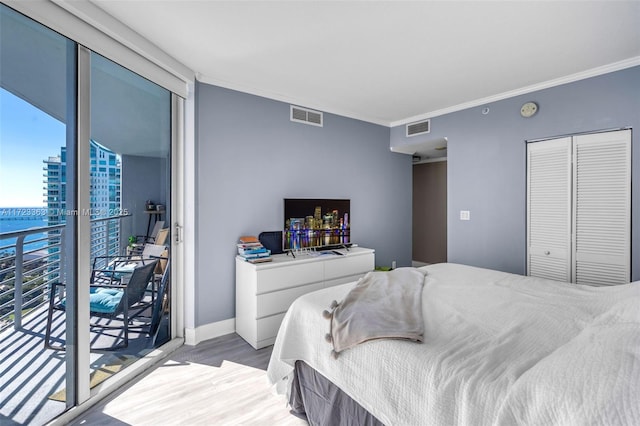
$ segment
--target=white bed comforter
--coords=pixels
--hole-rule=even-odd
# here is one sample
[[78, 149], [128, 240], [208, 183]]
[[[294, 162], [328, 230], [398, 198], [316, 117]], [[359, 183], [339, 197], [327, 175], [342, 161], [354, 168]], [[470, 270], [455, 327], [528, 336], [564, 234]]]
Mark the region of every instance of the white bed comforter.
[[287, 393], [295, 360], [303, 360], [335, 384], [386, 425], [535, 425], [640, 424], [640, 282], [612, 287], [586, 287], [454, 264], [424, 266], [427, 276], [423, 293], [424, 343], [390, 340], [366, 342], [345, 352], [336, 360], [331, 357], [331, 347], [324, 338], [330, 326], [321, 314], [334, 299], [341, 300], [355, 283], [325, 289], [301, 297], [291, 306], [282, 323], [268, 369], [268, 378], [280, 393]]

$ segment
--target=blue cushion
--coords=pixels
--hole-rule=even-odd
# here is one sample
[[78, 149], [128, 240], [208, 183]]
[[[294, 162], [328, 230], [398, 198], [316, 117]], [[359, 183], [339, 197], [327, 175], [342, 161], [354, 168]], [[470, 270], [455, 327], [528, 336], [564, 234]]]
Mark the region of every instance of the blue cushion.
[[97, 287], [99, 288], [95, 288], [95, 293], [107, 294], [112, 296], [120, 294], [121, 296], [122, 292], [122, 289], [115, 288], [101, 287]]
[[[90, 312], [103, 313], [109, 314], [115, 311], [123, 296], [123, 291], [119, 289], [105, 288], [96, 288], [92, 287], [90, 290]], [[58, 304], [64, 308], [66, 304], [66, 297]]]
[[115, 273], [114, 274], [114, 278], [119, 280], [120, 279], [124, 276], [128, 274], [130, 275], [135, 269], [135, 268], [139, 265], [135, 263], [129, 263], [122, 265], [118, 266], [114, 269]]
[[115, 289], [105, 289], [101, 288], [94, 293], [90, 294], [90, 311], [100, 313], [113, 313], [119, 304], [123, 296], [123, 291]]

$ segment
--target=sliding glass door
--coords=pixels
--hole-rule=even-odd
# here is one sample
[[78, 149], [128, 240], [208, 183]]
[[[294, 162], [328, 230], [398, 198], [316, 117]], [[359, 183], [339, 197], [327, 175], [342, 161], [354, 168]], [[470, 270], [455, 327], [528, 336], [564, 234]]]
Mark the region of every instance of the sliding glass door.
[[[76, 228], [76, 202], [73, 193], [75, 185], [75, 168], [67, 155], [74, 155], [76, 146], [77, 110], [77, 47], [75, 43], [0, 4], [0, 268], [1, 319], [0, 324], [0, 417], [21, 424], [42, 424], [74, 404], [77, 399], [77, 388], [75, 339], [72, 330], [76, 330], [77, 320], [73, 307], [66, 316], [56, 315], [49, 324], [50, 345], [63, 345], [74, 349], [63, 351], [46, 350], [44, 343], [50, 288], [55, 283], [66, 284], [75, 282], [76, 262], [74, 237]], [[71, 308], [77, 299], [76, 286], [70, 285], [65, 289], [61, 285]]]
[[[21, 424], [43, 424], [100, 391], [100, 384], [172, 338], [170, 265], [173, 259], [170, 234], [172, 190], [172, 93], [0, 3], [0, 378], [0, 418]], [[153, 263], [148, 276], [141, 283], [139, 297], [135, 304], [113, 303], [111, 312], [104, 309], [105, 295], [131, 300], [130, 282], [134, 282], [140, 267]]]
[[[141, 266], [146, 263], [157, 262], [152, 281], [136, 306], [132, 306], [128, 330], [119, 329], [100, 331], [97, 326], [91, 336], [91, 347], [110, 348], [123, 346], [125, 337], [128, 341], [127, 346], [106, 354], [92, 353], [91, 364], [95, 369], [105, 365], [128, 363], [169, 339], [170, 292], [166, 284], [161, 290], [162, 277], [170, 260], [171, 251], [169, 234], [171, 195], [171, 92], [96, 53], [90, 53], [91, 94], [90, 98], [91, 136], [84, 143], [89, 156], [89, 165], [91, 228], [90, 259], [92, 271], [116, 265]], [[121, 282], [131, 278], [123, 274]], [[107, 318], [102, 323], [111, 325]]]

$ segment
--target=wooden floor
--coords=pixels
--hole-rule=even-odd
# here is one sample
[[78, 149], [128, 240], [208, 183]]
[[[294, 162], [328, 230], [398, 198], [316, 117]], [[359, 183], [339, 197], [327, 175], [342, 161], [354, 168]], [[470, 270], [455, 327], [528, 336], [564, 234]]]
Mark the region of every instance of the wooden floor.
[[266, 378], [266, 370], [272, 350], [272, 346], [256, 351], [235, 333], [204, 342], [196, 346], [183, 346], [141, 378], [74, 420], [73, 425], [213, 425], [306, 425], [306, 422], [288, 413], [285, 396], [273, 394]]

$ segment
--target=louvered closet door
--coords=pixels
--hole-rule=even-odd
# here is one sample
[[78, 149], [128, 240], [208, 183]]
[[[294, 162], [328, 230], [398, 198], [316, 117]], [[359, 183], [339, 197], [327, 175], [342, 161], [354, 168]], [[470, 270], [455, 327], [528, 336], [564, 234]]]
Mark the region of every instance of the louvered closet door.
[[563, 281], [571, 281], [571, 137], [527, 144], [527, 207], [528, 265], [528, 275]]
[[573, 245], [574, 269], [574, 281], [579, 284], [616, 285], [630, 282], [630, 210], [631, 160], [631, 130], [623, 130], [612, 132], [575, 136], [573, 151], [574, 170], [573, 174], [574, 186], [573, 202], [575, 209], [573, 223], [574, 240]]

